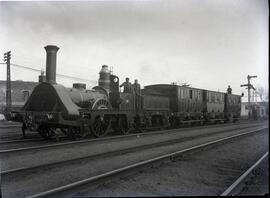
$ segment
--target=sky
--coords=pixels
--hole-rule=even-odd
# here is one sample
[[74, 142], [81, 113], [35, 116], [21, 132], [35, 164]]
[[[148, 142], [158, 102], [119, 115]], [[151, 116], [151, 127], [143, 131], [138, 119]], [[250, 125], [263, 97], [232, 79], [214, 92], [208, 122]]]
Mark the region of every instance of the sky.
[[[194, 87], [225, 92], [229, 84], [235, 94], [247, 93], [246, 89], [239, 85], [247, 83], [247, 75], [257, 75], [258, 77], [251, 80], [254, 86], [268, 88], [268, 40], [268, 2], [264, 0], [194, 0], [130, 1], [80, 1], [56, 2], [52, 1], [22, 2], [6, 2], [0, 1], [0, 54], [11, 51], [11, 63], [34, 68], [45, 71], [46, 59], [45, 45], [56, 45], [60, 48], [57, 55], [57, 73], [86, 79], [90, 81], [73, 80], [57, 76], [57, 82], [70, 88], [74, 82], [86, 83], [88, 88], [95, 86], [99, 76], [98, 74], [103, 64], [113, 67], [113, 73], [119, 76], [120, 81], [124, 81], [125, 77], [129, 77], [133, 83], [136, 78], [142, 86], [154, 84], [177, 82], [178, 84], [187, 83]], [[11, 66], [11, 80], [37, 81], [39, 73]], [[6, 65], [0, 64], [0, 80], [6, 80]]]

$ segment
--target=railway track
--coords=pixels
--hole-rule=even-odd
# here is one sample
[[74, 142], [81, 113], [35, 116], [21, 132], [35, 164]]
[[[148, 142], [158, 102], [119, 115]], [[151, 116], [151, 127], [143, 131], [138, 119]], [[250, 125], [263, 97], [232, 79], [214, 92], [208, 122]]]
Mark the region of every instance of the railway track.
[[[186, 137], [186, 139], [171, 140], [160, 142], [158, 142], [142, 146], [132, 147], [112, 151], [109, 153], [102, 153], [94, 155], [89, 156], [85, 156], [82, 158], [72, 159], [55, 162], [44, 164], [37, 166], [33, 166], [7, 170], [2, 170], [1, 174], [5, 182], [5, 178], [8, 180], [12, 178], [20, 178], [24, 175], [31, 175], [31, 173], [37, 173], [54, 169], [55, 170], [59, 169], [59, 167], [66, 168], [67, 172], [76, 168], [80, 169], [80, 164], [86, 164], [92, 161], [96, 161], [101, 160], [105, 158], [109, 158], [113, 156], [120, 156], [127, 155], [131, 153], [141, 152], [146, 150], [153, 149], [153, 150], [163, 148], [174, 147], [173, 150], [174, 150], [178, 147], [180, 142], [184, 145], [188, 142], [193, 142], [194, 137]], [[223, 136], [227, 136], [229, 134], [224, 134], [225, 132], [217, 134], [212, 133], [212, 138], [221, 140], [215, 140], [210, 143], [213, 144], [221, 141], [225, 141], [231, 138], [234, 138], [249, 134], [254, 133], [258, 130], [258, 126], [256, 129], [249, 129], [235, 130], [241, 135], [237, 134], [231, 135], [231, 137], [224, 137], [220, 139], [220, 134], [223, 134]], [[181, 150], [181, 152], [186, 152], [192, 150], [196, 148], [198, 149], [209, 144], [204, 143], [187, 149]], [[202, 136], [198, 137], [202, 142], [209, 139], [210, 134], [203, 134]], [[166, 159], [171, 154], [161, 155], [164, 157], [155, 157], [162, 159], [166, 156]], [[242, 132], [248, 130], [250, 132]], [[151, 160], [149, 161], [153, 162], [156, 160]], [[99, 168], [97, 164], [95, 168]], [[177, 154], [177, 151], [172, 153]], [[153, 153], [157, 153], [154, 150]], [[145, 164], [140, 162], [139, 164]], [[64, 174], [65, 171], [61, 173]], [[96, 178], [96, 176], [93, 177]]]
[[23, 125], [22, 124], [18, 122], [6, 121], [0, 121], [0, 129], [11, 128], [19, 128]]
[[32, 138], [30, 139], [18, 139], [14, 140], [0, 141], [0, 145], [11, 144], [21, 143], [28, 142], [35, 142], [39, 141], [39, 142], [45, 139], [41, 138]]
[[237, 193], [235, 192], [240, 184], [244, 182], [245, 180], [257, 166], [259, 166], [262, 161], [266, 158], [267, 158], [269, 154], [268, 150], [262, 157], [257, 160], [259, 161], [257, 161], [236, 180], [219, 196], [230, 196], [237, 195]]
[[[87, 184], [88, 188], [91, 184], [95, 185], [98, 183], [110, 181], [116, 178], [124, 178], [126, 173], [133, 172], [137, 172], [142, 169], [146, 167], [151, 167], [151, 165], [165, 161], [166, 162], [176, 159], [184, 154], [195, 151], [205, 149], [208, 147], [215, 146], [219, 144], [223, 144], [224, 142], [228, 142], [256, 133], [260, 131], [260, 130], [255, 130], [223, 138], [213, 141], [198, 145], [185, 149], [174, 152], [164, 155], [163, 155], [143, 161], [126, 166], [120, 168], [87, 178], [65, 185], [39, 193], [29, 196], [29, 198], [50, 197], [61, 197], [63, 196], [68, 197], [69, 193], [72, 192], [74, 193], [73, 189], [81, 189], [79, 187]], [[253, 168], [257, 166], [260, 161], [269, 153], [267, 152], [264, 156], [257, 161], [251, 168], [238, 178], [244, 178]], [[225, 192], [220, 196], [229, 195], [230, 191], [235, 188], [236, 184], [239, 179], [237, 179]]]
[[[157, 142], [149, 144], [136, 146], [126, 148], [118, 150], [118, 149], [110, 151], [105, 153], [101, 153], [94, 155], [91, 154], [86, 156], [71, 159], [63, 161], [59, 161], [51, 163], [43, 164], [35, 166], [26, 167], [20, 168], [4, 171], [1, 172], [2, 175], [8, 174], [12, 174], [18, 172], [22, 172], [29, 170], [37, 170], [41, 168], [46, 168], [51, 167], [64, 165], [68, 163], [71, 163], [84, 160], [94, 160], [100, 158], [112, 156], [117, 155], [123, 155], [130, 152], [138, 151], [142, 151], [146, 149], [149, 149], [157, 147], [170, 145], [182, 143], [181, 142], [189, 141], [195, 138], [201, 138], [209, 136], [213, 134], [214, 133], [204, 133], [204, 134], [193, 136], [185, 137], [181, 137], [177, 139], [174, 139], [165, 141]], [[218, 133], [223, 133], [228, 131], [222, 131]], [[243, 129], [240, 131], [244, 131], [247, 129]], [[217, 134], [216, 132], [215, 135]]]
[[[85, 139], [73, 141], [70, 140], [66, 137], [60, 137], [61, 142], [59, 143], [51, 143], [51, 142], [56, 140], [48, 141], [50, 140], [44, 140], [40, 138], [34, 138], [22, 140], [23, 139], [10, 140], [4, 141], [0, 141], [0, 154], [6, 152], [15, 152], [25, 150], [29, 150], [40, 149], [58, 147], [76, 144], [80, 144], [105, 141], [117, 139], [124, 139], [128, 138], [137, 137], [138, 135], [143, 136], [149, 136], [158, 134], [171, 133], [179, 132], [183, 131], [200, 129], [213, 128], [217, 128], [229, 126], [237, 127], [238, 126], [248, 127], [251, 125], [249, 124], [246, 123], [242, 124], [232, 124], [234, 125], [229, 124], [219, 125], [215, 125], [199, 126], [186, 128], [170, 129], [160, 131], [151, 131], [140, 133], [133, 133], [126, 135], [114, 135], [96, 139]], [[260, 125], [265, 123], [253, 123], [251, 124], [255, 126]], [[25, 146], [19, 143], [28, 143]], [[28, 144], [31, 143], [33, 144]]]
[[[8, 141], [22, 139], [21, 126], [17, 129], [19, 130], [14, 131], [14, 127], [10, 127], [9, 125], [4, 125], [4, 128], [1, 128], [3, 125], [0, 124], [0, 143], [2, 138], [4, 142], [5, 141]], [[189, 125], [183, 126], [177, 129], [184, 129], [192, 127], [192, 128], [203, 127], [201, 128], [210, 127], [216, 127], [216, 124], [210, 123], [207, 124], [198, 126], [194, 125]], [[236, 123], [226, 123], [218, 124], [218, 126], [239, 125], [248, 124], [250, 124], [250, 122], [248, 122], [244, 120], [241, 121]], [[34, 135], [39, 136], [38, 133], [39, 132], [34, 132], [26, 131], [26, 135], [31, 137]], [[156, 127], [156, 128], [150, 129], [147, 131], [153, 131], [160, 130], [160, 128]], [[252, 123], [257, 123], [257, 124], [265, 122], [263, 121], [253, 121]], [[11, 131], [9, 130], [7, 129], [11, 129]], [[108, 134], [111, 135], [113, 134]], [[7, 130], [9, 131], [6, 131]]]

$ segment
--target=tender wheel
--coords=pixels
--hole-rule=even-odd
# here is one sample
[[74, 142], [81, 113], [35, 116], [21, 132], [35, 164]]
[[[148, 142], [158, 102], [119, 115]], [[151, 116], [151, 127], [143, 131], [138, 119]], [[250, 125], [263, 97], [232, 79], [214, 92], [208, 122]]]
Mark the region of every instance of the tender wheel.
[[40, 127], [39, 125], [38, 131], [41, 136], [45, 139], [50, 139], [54, 134], [54, 130], [51, 128], [47, 127], [43, 125], [41, 125]]
[[121, 133], [122, 134], [126, 135], [127, 134], [130, 132], [130, 129], [126, 120], [127, 119], [120, 118], [118, 122], [119, 130]]
[[92, 122], [91, 131], [95, 137], [102, 137], [108, 134], [111, 124], [111, 119], [110, 117], [106, 117], [96, 116], [96, 117], [93, 123]]

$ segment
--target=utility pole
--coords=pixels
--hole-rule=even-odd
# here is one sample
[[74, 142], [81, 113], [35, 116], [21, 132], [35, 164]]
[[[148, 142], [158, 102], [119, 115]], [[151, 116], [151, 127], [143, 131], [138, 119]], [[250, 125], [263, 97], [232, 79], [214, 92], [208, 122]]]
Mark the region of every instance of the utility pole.
[[4, 61], [6, 62], [7, 66], [7, 71], [6, 88], [6, 114], [10, 113], [11, 111], [12, 100], [11, 99], [11, 86], [10, 69], [10, 63], [11, 55], [11, 51], [7, 51], [9, 52], [4, 53]]
[[252, 78], [257, 78], [257, 76], [252, 76], [248, 75], [247, 78], [248, 83], [246, 84], [240, 85], [240, 87], [247, 87], [248, 91], [248, 115], [250, 120], [251, 115], [250, 111], [251, 107], [250, 103], [251, 89], [256, 90], [252, 84], [250, 84], [251, 77]]

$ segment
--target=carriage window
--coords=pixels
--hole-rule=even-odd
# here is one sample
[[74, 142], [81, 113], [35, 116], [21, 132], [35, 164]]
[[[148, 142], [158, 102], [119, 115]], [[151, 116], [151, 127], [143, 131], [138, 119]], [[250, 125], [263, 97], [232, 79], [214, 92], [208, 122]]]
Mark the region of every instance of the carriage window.
[[211, 102], [214, 103], [215, 103], [215, 95], [213, 94], [211, 94]]
[[181, 98], [184, 98], [184, 91], [181, 87], [180, 93], [181, 91]]
[[217, 103], [220, 103], [220, 100], [219, 95], [215, 95], [218, 97], [216, 97], [217, 99]]
[[192, 94], [192, 90], [189, 90], [189, 96], [191, 100], [193, 96]]
[[181, 98], [184, 98], [184, 89], [181, 89], [181, 94], [182, 94]]

